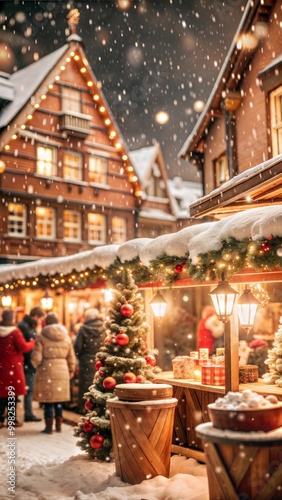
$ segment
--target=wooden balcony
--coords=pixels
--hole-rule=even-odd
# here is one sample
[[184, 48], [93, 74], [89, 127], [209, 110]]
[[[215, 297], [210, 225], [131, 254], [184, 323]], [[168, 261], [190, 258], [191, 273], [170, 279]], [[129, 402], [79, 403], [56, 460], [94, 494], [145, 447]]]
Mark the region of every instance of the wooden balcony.
[[89, 135], [90, 131], [91, 116], [74, 112], [63, 111], [61, 115], [60, 120], [60, 131], [65, 132], [69, 135], [73, 135], [84, 138]]

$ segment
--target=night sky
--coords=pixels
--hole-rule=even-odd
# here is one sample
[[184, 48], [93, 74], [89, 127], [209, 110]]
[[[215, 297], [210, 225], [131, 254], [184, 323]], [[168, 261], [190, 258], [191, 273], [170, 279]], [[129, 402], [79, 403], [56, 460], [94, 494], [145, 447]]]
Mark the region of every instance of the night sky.
[[[64, 1], [31, 1], [14, 0], [0, 2], [0, 71], [11, 73], [55, 50], [64, 44], [69, 33], [66, 16], [71, 8], [79, 8], [80, 20], [77, 31], [84, 41], [85, 51], [96, 78], [102, 83], [104, 93], [130, 150], [151, 145], [153, 138], [160, 142], [170, 178], [180, 174], [184, 179], [196, 178], [196, 169], [183, 160], [177, 158], [180, 149], [192, 129], [199, 114], [194, 108], [196, 101], [205, 101], [211, 90], [238, 26], [246, 0], [95, 0], [70, 2]], [[161, 111], [168, 113], [168, 121], [163, 124], [157, 123], [156, 114]]]

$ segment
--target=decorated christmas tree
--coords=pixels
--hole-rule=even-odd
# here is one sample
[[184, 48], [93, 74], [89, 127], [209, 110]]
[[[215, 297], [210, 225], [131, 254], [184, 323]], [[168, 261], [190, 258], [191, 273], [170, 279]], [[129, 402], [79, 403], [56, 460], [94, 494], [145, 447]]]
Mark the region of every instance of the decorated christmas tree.
[[95, 374], [93, 384], [85, 395], [85, 408], [89, 411], [81, 419], [74, 429], [75, 436], [79, 437], [78, 446], [89, 453], [90, 458], [109, 461], [113, 459], [110, 420], [109, 412], [106, 406], [106, 401], [115, 396], [114, 389], [117, 384], [132, 383], [150, 383], [161, 369], [156, 366], [155, 354], [147, 349], [147, 336], [150, 328], [146, 320], [142, 296], [134, 282], [129, 270], [124, 270], [122, 282], [117, 285], [113, 297], [105, 324], [107, 336], [104, 341], [104, 345], [96, 355]]
[[282, 318], [281, 316], [279, 326], [277, 331], [274, 336], [274, 340], [272, 349], [269, 348], [267, 358], [265, 362], [269, 368], [269, 373], [264, 373], [263, 378], [267, 384], [276, 384], [280, 387], [282, 387]]

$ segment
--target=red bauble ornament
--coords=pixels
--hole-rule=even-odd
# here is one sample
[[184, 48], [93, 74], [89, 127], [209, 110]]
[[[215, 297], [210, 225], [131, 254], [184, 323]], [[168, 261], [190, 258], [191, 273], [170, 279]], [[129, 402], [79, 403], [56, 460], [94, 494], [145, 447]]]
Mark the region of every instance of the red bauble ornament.
[[146, 363], [153, 367], [154, 366], [156, 365], [156, 360], [154, 356], [149, 354], [150, 355], [145, 356], [145, 359]]
[[183, 271], [184, 263], [180, 264], [178, 264], [175, 266], [175, 270], [177, 273], [181, 273]]
[[125, 332], [121, 331], [120, 332], [120, 333], [116, 335], [116, 343], [121, 346], [124, 346], [128, 344], [129, 342], [129, 338], [127, 334]]
[[105, 372], [101, 371], [99, 371], [99, 375], [100, 377], [104, 377], [105, 376]]
[[92, 423], [88, 420], [86, 420], [83, 425], [83, 431], [86, 432], [90, 432], [92, 431], [94, 427]]
[[120, 311], [123, 316], [128, 317], [132, 316], [134, 310], [132, 305], [127, 303], [121, 306]]
[[131, 372], [128, 372], [123, 375], [123, 379], [124, 383], [135, 383], [136, 381], [136, 376], [135, 374]]
[[84, 405], [85, 409], [90, 410], [92, 410], [94, 407], [94, 403], [90, 400], [86, 400], [85, 404]]
[[116, 385], [116, 380], [112, 377], [106, 377], [103, 382], [103, 387], [108, 390], [113, 390]]
[[98, 449], [102, 447], [103, 446], [104, 438], [99, 434], [95, 434], [97, 435], [93, 435], [90, 439], [90, 446], [95, 449]]
[[137, 375], [136, 379], [136, 383], [143, 383], [145, 379], [142, 375]]
[[99, 360], [97, 360], [96, 364], [95, 362], [95, 367], [96, 371], [100, 370], [98, 369], [104, 366], [103, 362]]

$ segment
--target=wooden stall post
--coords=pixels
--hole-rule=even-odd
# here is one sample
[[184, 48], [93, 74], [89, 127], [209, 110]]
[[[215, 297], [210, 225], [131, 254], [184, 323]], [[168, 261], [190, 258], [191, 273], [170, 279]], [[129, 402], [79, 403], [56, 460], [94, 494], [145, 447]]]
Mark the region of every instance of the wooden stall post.
[[225, 386], [226, 392], [233, 391], [239, 391], [239, 346], [239, 339], [238, 322], [237, 315], [234, 313], [230, 320], [225, 323], [224, 343], [225, 351]]

